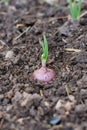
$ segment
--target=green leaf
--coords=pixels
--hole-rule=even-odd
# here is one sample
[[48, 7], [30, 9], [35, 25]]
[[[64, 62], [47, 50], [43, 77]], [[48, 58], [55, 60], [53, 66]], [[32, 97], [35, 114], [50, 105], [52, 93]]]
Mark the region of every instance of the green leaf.
[[76, 0], [74, 0], [74, 4], [72, 1], [73, 0], [70, 0], [69, 4], [70, 6], [70, 11], [73, 18], [73, 19], [77, 19], [77, 21], [80, 17], [81, 8], [82, 4], [82, 0], [79, 0], [77, 5]]
[[43, 58], [41, 59], [47, 61], [48, 55], [48, 42], [45, 35], [43, 35], [43, 40], [44, 40], [42, 45], [43, 53], [41, 58]]
[[1, 0], [6, 4], [10, 3], [9, 2], [9, 0]]

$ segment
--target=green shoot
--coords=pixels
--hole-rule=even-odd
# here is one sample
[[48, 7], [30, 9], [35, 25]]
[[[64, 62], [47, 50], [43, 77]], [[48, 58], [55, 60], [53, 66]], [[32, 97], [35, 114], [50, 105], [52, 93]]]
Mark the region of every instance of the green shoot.
[[1, 0], [6, 4], [10, 3], [9, 2], [9, 0]]
[[41, 57], [42, 63], [43, 61], [45, 65], [48, 57], [48, 42], [45, 35], [43, 35], [43, 38], [44, 42], [42, 44], [43, 53]]
[[73, 0], [70, 0], [69, 4], [70, 6], [70, 11], [73, 19], [78, 20], [80, 19], [80, 15], [82, 3], [82, 0], [78, 0], [78, 6], [77, 4], [77, 0], [74, 0], [74, 4], [72, 1]]

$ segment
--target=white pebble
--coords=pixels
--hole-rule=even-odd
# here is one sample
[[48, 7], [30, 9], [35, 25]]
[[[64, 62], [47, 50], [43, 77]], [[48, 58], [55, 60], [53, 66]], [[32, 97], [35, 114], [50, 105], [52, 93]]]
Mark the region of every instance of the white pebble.
[[10, 51], [7, 52], [5, 56], [6, 59], [12, 59], [14, 56], [14, 52], [10, 50]]

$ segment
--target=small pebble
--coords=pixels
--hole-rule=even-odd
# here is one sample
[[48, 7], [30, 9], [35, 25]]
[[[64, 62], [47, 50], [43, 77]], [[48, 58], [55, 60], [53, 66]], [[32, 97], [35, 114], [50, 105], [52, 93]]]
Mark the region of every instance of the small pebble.
[[0, 120], [2, 118], [4, 114], [2, 113], [4, 112], [0, 112]]
[[10, 51], [7, 52], [5, 56], [6, 59], [12, 59], [14, 56], [14, 52], [10, 50]]
[[57, 125], [61, 123], [61, 118], [59, 117], [54, 117], [50, 119], [49, 119], [48, 123], [52, 125]]
[[68, 97], [71, 102], [76, 102], [75, 97], [73, 95], [69, 95]]
[[4, 97], [4, 95], [2, 94], [0, 94], [0, 102]]
[[81, 54], [77, 55], [76, 60], [78, 63], [87, 63], [87, 52], [83, 52], [85, 53], [79, 53]]
[[67, 101], [65, 105], [65, 109], [68, 111], [70, 111], [74, 108], [75, 104], [74, 102]]
[[64, 100], [60, 100], [62, 99], [58, 100], [58, 101], [55, 106], [55, 109], [58, 110], [62, 107], [64, 107], [65, 103]]
[[83, 113], [87, 112], [87, 105], [83, 104], [80, 104], [75, 107], [75, 112], [79, 114], [83, 114]]
[[6, 98], [2, 101], [3, 105], [6, 105], [10, 103], [10, 100], [7, 98]]

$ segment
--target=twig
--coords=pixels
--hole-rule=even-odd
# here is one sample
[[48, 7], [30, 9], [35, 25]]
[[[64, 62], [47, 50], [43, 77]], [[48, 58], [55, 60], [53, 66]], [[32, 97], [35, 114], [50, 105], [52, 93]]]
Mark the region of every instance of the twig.
[[66, 89], [67, 96], [69, 96], [70, 92], [69, 88], [65, 85], [65, 89]]
[[85, 15], [87, 14], [87, 11], [86, 11], [80, 15], [80, 19], [81, 18]]
[[7, 15], [7, 13], [5, 12], [0, 12], [0, 15]]
[[41, 89], [40, 92], [41, 97], [44, 97], [43, 91]]
[[1, 40], [0, 41], [2, 45], [6, 45], [6, 43]]
[[66, 51], [73, 52], [77, 52], [78, 53], [82, 51], [83, 50], [71, 48], [65, 48]]
[[15, 38], [14, 37], [14, 41], [18, 40], [21, 36], [25, 34], [30, 28], [30, 25], [28, 28]]
[[55, 20], [66, 19], [69, 17], [67, 16], [60, 16], [62, 17], [54, 18], [49, 19], [49, 22], [51, 22]]
[[0, 123], [0, 129], [2, 129], [3, 124], [4, 120], [3, 118]]
[[4, 41], [0, 40], [0, 42], [2, 45], [3, 46], [7, 46], [9, 49], [9, 47]]

